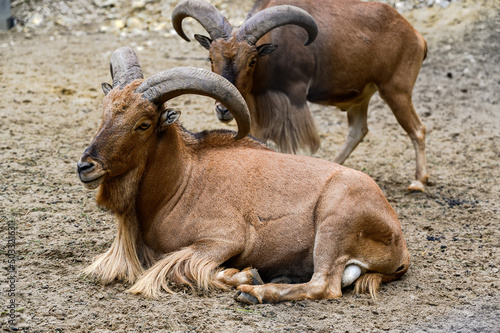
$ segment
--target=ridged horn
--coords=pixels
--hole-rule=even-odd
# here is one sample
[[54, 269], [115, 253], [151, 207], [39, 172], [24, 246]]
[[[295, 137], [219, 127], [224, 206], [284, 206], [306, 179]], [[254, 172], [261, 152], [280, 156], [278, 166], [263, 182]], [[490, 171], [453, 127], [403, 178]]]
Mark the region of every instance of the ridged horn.
[[273, 29], [281, 26], [290, 24], [299, 26], [305, 29], [308, 34], [308, 39], [305, 45], [308, 45], [314, 41], [318, 33], [318, 27], [313, 17], [307, 12], [299, 7], [287, 5], [279, 5], [262, 10], [246, 20], [239, 28], [237, 34], [237, 40], [241, 41], [245, 40], [252, 45], [255, 45], [261, 37]]
[[179, 36], [187, 41], [191, 41], [185, 34], [182, 28], [182, 20], [187, 17], [191, 17], [198, 21], [209, 34], [212, 40], [220, 38], [227, 39], [231, 36], [232, 27], [226, 18], [211, 4], [201, 0], [183, 0], [174, 9], [172, 13], [172, 23], [175, 30]]
[[136, 79], [143, 79], [143, 75], [142, 70], [140, 66], [138, 58], [136, 54], [131, 48], [127, 47], [123, 47], [113, 52], [111, 56], [110, 63], [110, 70], [113, 81], [113, 87], [120, 86], [120, 90], [131, 82]]
[[136, 92], [143, 94], [143, 97], [158, 105], [160, 105], [173, 98], [185, 94], [197, 94], [207, 96], [215, 99], [224, 105], [231, 113], [237, 122], [238, 128], [238, 132], [235, 136], [236, 141], [248, 135], [250, 128], [250, 116], [248, 108], [245, 101], [237, 89], [227, 80], [221, 76], [212, 72], [203, 69], [191, 67], [178, 67], [161, 72], [145, 80], [142, 84], [137, 87]]

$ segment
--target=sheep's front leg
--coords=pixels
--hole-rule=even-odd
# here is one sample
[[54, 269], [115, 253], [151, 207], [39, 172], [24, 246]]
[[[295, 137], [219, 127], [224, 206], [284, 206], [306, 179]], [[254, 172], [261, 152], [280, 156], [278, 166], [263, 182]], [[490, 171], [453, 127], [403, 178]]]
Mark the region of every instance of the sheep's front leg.
[[249, 267], [241, 271], [237, 269], [232, 268], [223, 270], [218, 273], [215, 277], [217, 283], [224, 285], [235, 287], [242, 285], [260, 285], [264, 284], [261, 278], [256, 269]]
[[218, 240], [203, 240], [181, 250], [168, 254], [162, 259], [157, 262], [149, 269], [142, 274], [137, 281], [128, 291], [132, 293], [139, 293], [147, 297], [156, 298], [160, 295], [161, 289], [172, 293], [167, 282], [172, 282], [191, 286], [195, 285], [200, 289], [208, 290], [213, 288], [224, 289], [244, 284], [248, 284], [263, 283], [255, 270], [250, 268], [240, 271], [236, 269], [222, 269], [220, 265], [243, 250], [240, 245]]
[[142, 272], [143, 268], [137, 254], [138, 250], [138, 226], [135, 220], [131, 221], [127, 216], [117, 216], [118, 224], [118, 230], [117, 235], [110, 248], [107, 252], [96, 257], [91, 265], [84, 269], [83, 274], [97, 278], [101, 283], [106, 284], [113, 282], [115, 280], [122, 280], [126, 282], [133, 283]]

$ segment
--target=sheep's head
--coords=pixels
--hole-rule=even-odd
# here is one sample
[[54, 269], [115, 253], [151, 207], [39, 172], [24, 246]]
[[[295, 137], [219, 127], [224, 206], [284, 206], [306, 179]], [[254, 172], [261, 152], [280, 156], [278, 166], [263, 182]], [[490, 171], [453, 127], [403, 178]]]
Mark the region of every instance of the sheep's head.
[[137, 80], [128, 85], [122, 91], [118, 88], [112, 89], [105, 97], [103, 103], [103, 115], [101, 125], [97, 134], [92, 143], [85, 152], [78, 164], [78, 170], [81, 180], [87, 188], [92, 189], [97, 188], [106, 177], [115, 177], [125, 173], [129, 170], [135, 168], [138, 162], [146, 157], [147, 149], [150, 143], [158, 121], [157, 107], [134, 91], [141, 81]]
[[103, 103], [103, 116], [101, 126], [91, 145], [87, 148], [78, 164], [78, 172], [81, 180], [87, 188], [95, 189], [104, 181], [122, 175], [144, 163], [150, 150], [154, 148], [158, 136], [178, 119], [180, 112], [166, 108], [166, 101], [182, 94], [193, 93], [212, 97], [226, 105], [233, 112], [238, 124], [238, 132], [234, 139], [240, 139], [248, 134], [250, 126], [250, 117], [244, 100], [235, 87], [222, 77], [208, 71], [191, 67], [183, 67], [166, 70], [143, 81], [142, 71], [135, 53], [130, 48], [122, 48], [114, 52], [111, 59], [111, 72], [113, 79], [113, 86], [106, 83], [102, 85], [105, 96]]
[[[239, 28], [235, 29], [230, 25], [225, 17], [212, 5], [202, 0], [184, 0], [175, 7], [172, 14], [172, 22], [175, 30], [181, 37], [188, 41], [189, 39], [182, 30], [182, 20], [186, 17], [193, 17], [206, 29], [210, 36], [195, 35], [195, 39], [205, 48], [209, 51], [209, 55], [212, 71], [223, 76], [236, 86], [245, 99], [251, 92], [253, 84], [253, 73], [259, 62], [259, 58], [272, 53], [279, 45], [268, 43], [256, 45], [260, 38], [275, 28], [289, 24], [300, 26], [307, 31], [309, 38], [305, 45], [312, 43], [317, 35], [318, 29], [314, 19], [305, 11], [297, 7], [287, 5], [271, 7], [263, 10], [246, 20]], [[219, 120], [226, 122], [232, 120], [232, 116], [222, 104], [216, 102], [216, 113]]]
[[[212, 71], [224, 77], [236, 87], [245, 99], [251, 92], [253, 84], [253, 74], [259, 57], [267, 55], [276, 49], [278, 45], [270, 44], [265, 44], [258, 46], [251, 44], [244, 40], [239, 42], [235, 37], [228, 40], [218, 39], [212, 41], [207, 37], [199, 35], [194, 36], [203, 46], [209, 50], [209, 57]], [[226, 122], [232, 120], [232, 116], [222, 104], [216, 102], [216, 113], [220, 121]]]

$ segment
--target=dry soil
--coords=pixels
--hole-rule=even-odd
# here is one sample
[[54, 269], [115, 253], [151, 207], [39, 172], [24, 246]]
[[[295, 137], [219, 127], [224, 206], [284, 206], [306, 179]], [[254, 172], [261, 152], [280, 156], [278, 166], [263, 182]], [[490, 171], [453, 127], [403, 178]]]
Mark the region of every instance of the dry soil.
[[[410, 141], [386, 105], [376, 95], [370, 106], [368, 135], [346, 162], [347, 166], [364, 171], [375, 179], [398, 214], [412, 258], [411, 267], [403, 279], [383, 286], [377, 299], [356, 295], [348, 287], [341, 298], [333, 300], [292, 302], [247, 306], [232, 300], [233, 292], [201, 292], [178, 288], [175, 295], [166, 294], [156, 301], [123, 292], [128, 287], [121, 283], [105, 286], [80, 276], [81, 270], [109, 247], [115, 233], [113, 216], [95, 206], [94, 192], [82, 188], [75, 170], [76, 163], [96, 132], [100, 122], [102, 94], [99, 83], [109, 80], [109, 58], [112, 51], [122, 46], [131, 46], [137, 51], [146, 77], [167, 68], [189, 65], [209, 68], [206, 51], [196, 43], [188, 43], [177, 37], [152, 32], [147, 37], [96, 32], [92, 30], [34, 33], [0, 32], [0, 255], [2, 259], [0, 300], [1, 326], [4, 330], [24, 330], [32, 332], [286, 332], [500, 332], [499, 228], [500, 208], [500, 4], [496, 1], [467, 1], [446, 7], [421, 8], [403, 14], [422, 32], [429, 44], [429, 52], [414, 90], [414, 103], [427, 128], [427, 157], [431, 183], [425, 193], [407, 193], [406, 188], [414, 174], [414, 152]], [[322, 139], [322, 146], [316, 157], [331, 160], [343, 141], [347, 128], [345, 114], [333, 108], [311, 105]], [[228, 126], [216, 122], [211, 99], [185, 95], [171, 102], [183, 110], [182, 122], [191, 131]], [[15, 272], [9, 264], [9, 242], [15, 238]], [[8, 324], [11, 300], [15, 300], [15, 324]], [[11, 289], [15, 291], [15, 298], [8, 294]]]

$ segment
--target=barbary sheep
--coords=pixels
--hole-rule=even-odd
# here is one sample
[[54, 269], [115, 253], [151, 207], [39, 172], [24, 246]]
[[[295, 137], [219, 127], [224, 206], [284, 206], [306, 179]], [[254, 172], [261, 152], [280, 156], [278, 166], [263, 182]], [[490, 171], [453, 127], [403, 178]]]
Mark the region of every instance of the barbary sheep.
[[[325, 105], [332, 105], [347, 111], [348, 129], [346, 140], [333, 160], [342, 165], [368, 132], [367, 113], [369, 102], [376, 90], [391, 109], [399, 123], [410, 137], [416, 153], [416, 176], [409, 189], [415, 191], [423, 191], [428, 178], [425, 157], [425, 127], [415, 110], [412, 101], [412, 91], [422, 63], [426, 56], [427, 46], [423, 37], [393, 8], [383, 3], [354, 0], [257, 0], [245, 21], [239, 28], [233, 28], [226, 18], [212, 5], [202, 0], [183, 0], [172, 11], [172, 23], [179, 36], [189, 41], [182, 28], [182, 20], [187, 17], [195, 18], [211, 36], [195, 35], [196, 40], [209, 51], [212, 71], [223, 76], [236, 86], [247, 102], [252, 119], [251, 134], [264, 141], [273, 140], [284, 153], [307, 149], [314, 153], [321, 144], [307, 101]], [[220, 120], [229, 121], [233, 118], [224, 106], [216, 103], [216, 112]]]
[[[96, 259], [84, 272], [106, 284], [120, 279], [133, 284], [129, 291], [157, 298], [162, 290], [172, 291], [168, 283], [195, 285], [201, 289], [238, 287], [238, 300], [248, 303], [341, 297], [341, 286], [354, 283], [357, 291], [374, 295], [381, 283], [399, 279], [409, 268], [409, 256], [400, 224], [394, 211], [374, 181], [365, 174], [334, 163], [310, 157], [285, 154], [274, 152], [259, 141], [248, 136], [250, 117], [243, 98], [234, 86], [218, 75], [202, 69], [182, 68], [167, 70], [144, 80], [139, 62], [132, 49], [122, 48], [114, 52], [111, 59], [112, 86], [104, 83], [103, 119], [97, 134], [79, 161], [77, 167], [80, 178], [87, 188], [98, 189], [96, 200], [99, 205], [114, 212], [119, 230], [110, 249]], [[203, 94], [217, 99], [231, 111], [238, 124], [238, 133], [226, 130], [220, 130], [191, 133], [178, 123], [179, 111], [166, 108], [165, 101], [184, 93]], [[277, 281], [301, 282], [296, 284], [281, 283]]]

